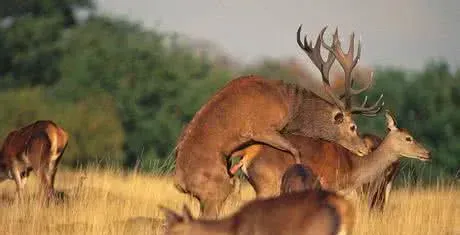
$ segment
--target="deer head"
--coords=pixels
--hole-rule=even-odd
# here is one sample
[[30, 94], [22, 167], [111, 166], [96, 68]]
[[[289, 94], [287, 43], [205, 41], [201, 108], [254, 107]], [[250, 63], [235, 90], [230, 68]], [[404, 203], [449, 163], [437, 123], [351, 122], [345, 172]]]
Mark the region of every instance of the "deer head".
[[[297, 43], [308, 56], [316, 67], [320, 70], [322, 78], [323, 85], [328, 95], [332, 101], [327, 101], [333, 105], [327, 113], [323, 114], [325, 120], [330, 120], [331, 125], [335, 125], [335, 128], [328, 128], [328, 135], [323, 134], [322, 136], [330, 136], [330, 140], [336, 142], [346, 148], [361, 156], [366, 155], [369, 151], [365, 143], [358, 135], [358, 129], [352, 117], [352, 114], [360, 114], [368, 116], [375, 116], [381, 109], [384, 104], [382, 99], [383, 95], [371, 106], [367, 106], [367, 96], [360, 106], [353, 106], [351, 102], [351, 98], [369, 89], [373, 81], [372, 76], [369, 78], [370, 82], [364, 87], [360, 89], [352, 89], [353, 83], [352, 72], [359, 60], [361, 51], [361, 46], [359, 41], [356, 58], [354, 55], [354, 34], [351, 35], [349, 49], [347, 53], [342, 52], [341, 44], [338, 38], [338, 29], [334, 32], [332, 45], [327, 45], [322, 38], [327, 27], [322, 28], [314, 47], [311, 41], [307, 43], [307, 36], [305, 36], [302, 43], [300, 34], [302, 25], [300, 25], [297, 32]], [[329, 75], [331, 67], [336, 59], [344, 70], [345, 89], [344, 94], [340, 95], [334, 94], [329, 81]], [[321, 55], [321, 45], [329, 52], [325, 62]], [[332, 114], [331, 118], [327, 114]]]
[[385, 140], [393, 149], [396, 152], [400, 155], [409, 158], [414, 158], [423, 161], [428, 161], [431, 159], [430, 155], [430, 151], [423, 146], [415, 140], [407, 130], [398, 128], [395, 120], [388, 110], [385, 113], [385, 115], [388, 133]]

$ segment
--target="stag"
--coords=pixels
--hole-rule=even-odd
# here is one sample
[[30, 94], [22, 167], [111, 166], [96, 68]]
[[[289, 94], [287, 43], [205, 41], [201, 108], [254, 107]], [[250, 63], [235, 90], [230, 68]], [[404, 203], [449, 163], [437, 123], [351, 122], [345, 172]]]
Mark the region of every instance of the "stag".
[[[297, 40], [299, 45], [321, 71], [324, 87], [331, 100], [325, 99], [308, 90], [297, 85], [285, 83], [279, 80], [269, 80], [256, 76], [246, 76], [238, 78], [230, 82], [215, 94], [211, 98], [207, 103], [203, 105], [186, 127], [179, 138], [176, 150], [175, 185], [181, 191], [191, 194], [200, 201], [202, 217], [216, 218], [224, 202], [233, 189], [233, 185], [227, 167], [227, 158], [236, 150], [255, 143], [261, 143], [269, 145], [277, 149], [289, 152], [295, 162], [300, 162], [300, 155], [298, 149], [280, 133], [289, 133], [324, 139], [336, 142], [358, 155], [362, 156], [368, 153], [368, 149], [357, 133], [357, 127], [352, 118], [352, 114], [375, 115], [380, 109], [383, 104], [381, 96], [374, 105], [365, 108], [366, 102], [357, 107], [351, 105], [349, 101], [351, 96], [364, 91], [367, 87], [357, 90], [351, 87], [351, 72], [358, 62], [360, 55], [360, 45], [355, 58], [354, 53], [354, 37], [352, 33], [348, 54], [343, 53], [336, 29], [331, 46], [322, 41], [326, 26], [320, 33], [313, 48], [305, 36], [303, 44], [300, 37], [301, 25], [297, 32]], [[348, 87], [342, 97], [335, 96], [329, 84], [329, 71], [336, 58], [345, 72]], [[326, 62], [322, 59], [320, 51], [322, 44], [329, 52]], [[342, 103], [341, 98], [346, 101]]]
[[164, 207], [160, 206], [160, 209], [164, 211], [166, 218], [166, 228], [165, 235], [182, 235], [189, 234], [212, 235], [236, 235], [259, 234], [270, 234], [289, 235], [293, 234], [304, 235], [341, 235], [350, 234], [354, 227], [355, 215], [354, 209], [350, 202], [341, 196], [334, 193], [320, 190], [303, 190], [305, 191], [288, 193], [274, 198], [251, 201], [230, 217], [219, 220], [194, 219], [188, 208], [184, 205], [183, 215], [180, 215], [173, 211]]
[[[430, 158], [430, 152], [423, 146], [414, 140], [414, 139], [407, 130], [397, 128], [395, 120], [388, 111], [385, 115], [389, 132], [378, 147], [366, 157], [358, 157], [346, 149], [336, 144], [319, 139], [315, 139], [298, 135], [285, 135], [301, 152], [302, 164], [306, 166], [312, 170], [314, 174], [318, 176], [322, 188], [329, 190], [347, 194], [355, 190], [359, 187], [374, 180], [380, 175], [401, 157], [415, 158], [421, 161], [428, 161]], [[233, 157], [240, 156], [253, 158], [251, 160], [247, 159], [243, 161], [245, 172], [256, 192], [258, 197], [269, 197], [278, 194], [282, 175], [291, 164], [295, 163], [291, 159], [283, 158], [285, 152], [277, 150], [266, 145], [259, 144], [250, 146], [246, 149], [234, 153]], [[255, 148], [247, 151], [251, 154], [245, 154], [246, 150], [250, 148]]]
[[48, 120], [40, 120], [19, 129], [13, 131], [8, 134], [4, 141], [0, 151], [0, 182], [9, 179], [14, 180], [16, 184], [17, 190], [18, 198], [22, 200], [22, 192], [30, 172], [34, 171], [41, 181], [42, 190], [48, 198], [54, 195], [54, 183], [58, 165], [67, 145], [68, 135], [65, 131], [53, 122]]

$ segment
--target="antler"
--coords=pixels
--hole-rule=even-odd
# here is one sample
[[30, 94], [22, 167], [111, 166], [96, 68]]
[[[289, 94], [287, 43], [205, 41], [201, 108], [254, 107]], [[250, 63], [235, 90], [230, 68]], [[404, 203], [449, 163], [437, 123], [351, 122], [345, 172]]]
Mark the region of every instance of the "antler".
[[322, 80], [327, 93], [333, 100], [336, 105], [341, 109], [345, 109], [344, 105], [340, 98], [335, 95], [330, 86], [329, 77], [329, 72], [332, 65], [335, 59], [334, 55], [330, 50], [328, 56], [326, 61], [324, 61], [321, 55], [321, 44], [323, 40], [323, 36], [327, 26], [323, 28], [318, 36], [314, 47], [312, 47], [312, 42], [308, 43], [306, 34], [302, 42], [300, 34], [301, 32], [302, 25], [300, 25], [297, 31], [297, 43], [309, 57], [314, 64], [320, 71], [322, 76]]
[[[368, 97], [366, 95], [361, 105], [359, 106], [355, 106], [351, 105], [350, 109], [349, 109], [351, 113], [356, 114], [361, 114], [367, 116], [376, 116], [377, 113], [381, 111], [382, 107], [384, 106], [383, 95], [384, 94], [381, 94], [376, 102], [372, 106], [368, 107], [366, 107], [367, 101], [368, 101]], [[374, 73], [372, 72], [369, 78], [369, 82], [363, 87], [359, 89], [354, 89], [352, 88], [354, 84], [354, 80], [353, 76], [351, 79], [350, 92], [350, 97], [358, 95], [367, 90], [372, 86], [373, 82], [373, 75]], [[340, 95], [340, 96], [341, 101], [344, 97], [345, 99], [345, 93]]]
[[[368, 116], [375, 116], [381, 109], [384, 104], [383, 100], [383, 93], [373, 106], [366, 107], [367, 101], [367, 96], [359, 107], [353, 107], [351, 103], [351, 97], [359, 94], [369, 89], [373, 81], [371, 76], [368, 84], [362, 88], [356, 90], [352, 88], [354, 82], [351, 74], [358, 62], [361, 54], [361, 45], [359, 40], [356, 58], [354, 55], [354, 33], [351, 34], [348, 52], [345, 54], [341, 47], [341, 43], [338, 37], [338, 29], [336, 28], [331, 46], [327, 45], [323, 40], [323, 36], [327, 26], [322, 29], [316, 41], [315, 47], [312, 47], [312, 43], [308, 44], [307, 41], [307, 36], [305, 36], [303, 45], [300, 39], [300, 33], [302, 25], [300, 25], [297, 34], [297, 42], [310, 58], [315, 65], [321, 72], [323, 83], [328, 93], [340, 109], [349, 111], [355, 114], [362, 114]], [[345, 74], [345, 89], [344, 94], [338, 97], [334, 94], [330, 86], [329, 79], [329, 71], [335, 59], [339, 62]], [[329, 51], [328, 57], [326, 63], [322, 58], [320, 53], [321, 45]], [[343, 104], [342, 99], [345, 99]]]

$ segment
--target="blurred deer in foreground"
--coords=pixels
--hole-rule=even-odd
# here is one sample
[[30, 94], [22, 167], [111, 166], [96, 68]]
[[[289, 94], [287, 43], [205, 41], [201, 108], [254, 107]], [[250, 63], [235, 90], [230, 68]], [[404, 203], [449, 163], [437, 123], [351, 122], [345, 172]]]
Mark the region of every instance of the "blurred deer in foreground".
[[18, 199], [22, 199], [22, 193], [29, 173], [33, 170], [40, 179], [42, 186], [42, 190], [48, 198], [54, 195], [54, 183], [58, 165], [67, 145], [68, 135], [64, 130], [51, 121], [38, 121], [14, 131], [10, 132], [4, 140], [0, 153], [0, 182], [4, 180], [11, 179], [15, 181], [17, 188]]
[[164, 212], [166, 216], [166, 228], [165, 235], [186, 235], [190, 234], [211, 235], [255, 235], [260, 234], [295, 235], [343, 235], [350, 234], [354, 226], [355, 216], [355, 212], [353, 207], [350, 202], [335, 193], [319, 190], [305, 190], [300, 192], [293, 192], [284, 194], [278, 197], [251, 201], [244, 206], [237, 212], [231, 216], [220, 220], [197, 220], [193, 218], [188, 208], [184, 206], [182, 215], [164, 207], [160, 207]]
[[[357, 189], [364, 184], [371, 182], [385, 171], [402, 156], [417, 159], [422, 161], [426, 161], [430, 159], [430, 152], [420, 144], [416, 142], [407, 130], [397, 128], [394, 118], [387, 111], [385, 115], [386, 119], [388, 132], [386, 136], [377, 148], [367, 156], [363, 157], [358, 157], [342, 147], [336, 144], [327, 141], [296, 135], [285, 135], [294, 145], [298, 147], [302, 157], [302, 164], [306, 166], [312, 170], [314, 174], [318, 176], [322, 188], [346, 194]], [[269, 197], [278, 194], [282, 175], [294, 162], [282, 156], [286, 153], [265, 145], [253, 145], [236, 153], [232, 156], [243, 156], [241, 163], [235, 166], [241, 166], [255, 190], [258, 197]], [[238, 169], [234, 167], [232, 173]]]
[[[181, 191], [192, 195], [200, 201], [202, 216], [215, 218], [227, 197], [234, 188], [228, 170], [227, 159], [234, 151], [255, 143], [262, 143], [290, 153], [286, 157], [291, 159], [295, 162], [300, 162], [300, 155], [298, 150], [281, 132], [326, 139], [337, 143], [361, 156], [368, 153], [368, 149], [357, 133], [357, 127], [352, 118], [352, 114], [375, 115], [383, 105], [381, 96], [373, 106], [366, 107], [366, 102], [357, 107], [351, 106], [350, 97], [365, 91], [368, 87], [357, 90], [353, 89], [350, 76], [360, 57], [360, 44], [354, 58], [354, 38], [352, 34], [348, 54], [343, 52], [340, 43], [337, 30], [334, 35], [332, 45], [328, 45], [322, 40], [326, 27], [321, 31], [314, 47], [311, 42], [307, 43], [306, 36], [303, 43], [300, 36], [301, 26], [297, 33], [297, 42], [321, 72], [323, 84], [331, 100], [326, 100], [306, 89], [294, 84], [287, 84], [279, 80], [268, 80], [255, 76], [249, 76], [241, 77], [230, 82], [213, 96], [206, 104], [201, 107], [179, 137], [176, 154], [175, 181], [176, 188]], [[339, 97], [332, 92], [329, 82], [329, 71], [336, 58], [344, 70], [347, 86], [343, 95]], [[323, 60], [320, 53], [321, 45], [329, 51], [327, 61]]]

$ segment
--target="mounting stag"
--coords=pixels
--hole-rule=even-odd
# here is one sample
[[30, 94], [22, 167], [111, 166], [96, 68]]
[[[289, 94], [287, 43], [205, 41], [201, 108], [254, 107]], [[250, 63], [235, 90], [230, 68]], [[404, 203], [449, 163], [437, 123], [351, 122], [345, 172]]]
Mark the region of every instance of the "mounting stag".
[[[301, 158], [302, 164], [312, 170], [314, 174], [318, 176], [322, 188], [347, 194], [355, 190], [362, 185], [370, 182], [383, 173], [402, 156], [404, 157], [415, 158], [422, 161], [426, 161], [430, 159], [430, 152], [420, 144], [416, 142], [409, 132], [403, 129], [398, 129], [395, 121], [388, 111], [385, 115], [389, 132], [377, 148], [367, 156], [363, 157], [358, 157], [346, 149], [336, 144], [324, 140], [311, 138], [298, 135], [286, 134], [285, 137], [298, 148], [301, 153]], [[269, 197], [279, 194], [279, 190], [281, 181], [282, 174], [295, 162], [285, 157], [286, 153], [278, 150], [266, 145], [256, 144], [234, 153], [232, 157], [243, 156], [243, 165], [239, 164], [244, 170], [249, 179], [250, 184], [254, 187], [258, 197]], [[233, 168], [233, 173], [238, 168]]]
[[278, 197], [267, 199], [255, 200], [248, 203], [232, 216], [219, 220], [197, 220], [193, 218], [188, 208], [184, 206], [183, 215], [180, 215], [169, 209], [160, 207], [164, 212], [166, 216], [166, 228], [165, 235], [186, 235], [190, 234], [211, 235], [234, 235], [267, 234], [289, 235], [293, 234], [304, 235], [342, 235], [351, 234], [354, 226], [355, 218], [355, 212], [353, 207], [350, 202], [343, 197], [334, 193], [320, 190], [305, 190], [301, 192], [295, 192], [284, 194]]
[[22, 193], [29, 173], [33, 170], [40, 179], [42, 186], [42, 190], [48, 198], [54, 195], [54, 183], [58, 165], [67, 145], [68, 135], [65, 131], [53, 122], [48, 120], [40, 120], [19, 129], [10, 132], [5, 139], [0, 152], [0, 182], [10, 178], [16, 182], [18, 198], [22, 200]]
[[[358, 107], [351, 107], [349, 99], [351, 95], [364, 91], [367, 87], [355, 91], [348, 82], [344, 95], [345, 103], [333, 93], [329, 84], [329, 71], [336, 58], [344, 70], [346, 79], [350, 76], [360, 57], [360, 45], [354, 58], [354, 37], [352, 33], [348, 54], [344, 54], [340, 45], [337, 29], [334, 35], [334, 40], [330, 47], [323, 42], [323, 37], [326, 27], [320, 32], [314, 47], [307, 43], [306, 36], [303, 45], [300, 37], [301, 25], [297, 32], [297, 41], [313, 62], [321, 71], [324, 87], [331, 100], [325, 100], [309, 90], [293, 84], [287, 84], [279, 80], [269, 80], [256, 76], [246, 76], [238, 78], [230, 82], [215, 94], [211, 98], [206, 104], [202, 106], [184, 130], [179, 138], [176, 150], [175, 185], [181, 191], [191, 194], [199, 200], [202, 216], [214, 218], [218, 216], [221, 206], [233, 189], [233, 185], [227, 167], [227, 157], [240, 148], [255, 143], [263, 143], [278, 149], [289, 152], [295, 162], [300, 162], [300, 155], [298, 149], [280, 133], [289, 133], [325, 139], [335, 142], [361, 156], [368, 153], [368, 149], [357, 133], [357, 128], [351, 114], [375, 115], [380, 109], [382, 104], [382, 97], [373, 105], [365, 108], [365, 103]], [[320, 53], [322, 44], [329, 52], [327, 60], [323, 60]]]

